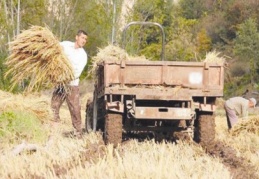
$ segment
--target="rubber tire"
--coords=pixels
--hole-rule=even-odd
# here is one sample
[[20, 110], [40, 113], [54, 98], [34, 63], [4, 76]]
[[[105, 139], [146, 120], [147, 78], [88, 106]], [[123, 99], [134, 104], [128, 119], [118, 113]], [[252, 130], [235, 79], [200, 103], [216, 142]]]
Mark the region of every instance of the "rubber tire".
[[93, 123], [92, 125], [93, 117], [93, 101], [89, 102], [88, 102], [86, 106], [86, 110], [85, 121], [85, 128], [88, 133], [92, 132], [93, 130]]
[[105, 144], [114, 144], [112, 145], [116, 146], [122, 142], [122, 116], [121, 114], [109, 113], [105, 115], [105, 123], [104, 136], [104, 140]]
[[104, 102], [102, 98], [95, 101], [93, 101], [89, 104], [87, 104], [86, 115], [85, 123], [85, 127], [88, 133], [91, 132], [95, 132], [100, 130], [102, 133], [104, 130], [104, 126], [105, 114], [106, 112]]
[[215, 121], [215, 116], [211, 114], [200, 114], [198, 117], [198, 119], [195, 132], [194, 135], [194, 140], [202, 146], [205, 147], [210, 145], [214, 143], [215, 137], [215, 126], [216, 128]]

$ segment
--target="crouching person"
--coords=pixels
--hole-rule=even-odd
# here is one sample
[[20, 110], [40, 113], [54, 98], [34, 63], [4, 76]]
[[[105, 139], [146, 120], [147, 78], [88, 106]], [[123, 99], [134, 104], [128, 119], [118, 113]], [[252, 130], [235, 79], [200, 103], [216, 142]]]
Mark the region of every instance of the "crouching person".
[[256, 100], [254, 98], [246, 99], [242, 97], [232, 97], [225, 102], [224, 106], [226, 113], [228, 128], [231, 129], [238, 121], [238, 116], [242, 119], [246, 119], [248, 116], [248, 108], [254, 108], [256, 104]]

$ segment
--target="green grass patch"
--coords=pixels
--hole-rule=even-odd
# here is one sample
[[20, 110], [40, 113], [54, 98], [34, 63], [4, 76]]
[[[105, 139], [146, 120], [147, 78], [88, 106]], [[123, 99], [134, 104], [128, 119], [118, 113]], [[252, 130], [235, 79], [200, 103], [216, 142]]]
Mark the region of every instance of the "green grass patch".
[[39, 119], [34, 115], [30, 113], [21, 111], [6, 111], [1, 113], [0, 114], [0, 140], [3, 142], [15, 143], [20, 142], [24, 140], [27, 141], [40, 142], [44, 141], [47, 137], [46, 132], [47, 134], [47, 132], [42, 125]]

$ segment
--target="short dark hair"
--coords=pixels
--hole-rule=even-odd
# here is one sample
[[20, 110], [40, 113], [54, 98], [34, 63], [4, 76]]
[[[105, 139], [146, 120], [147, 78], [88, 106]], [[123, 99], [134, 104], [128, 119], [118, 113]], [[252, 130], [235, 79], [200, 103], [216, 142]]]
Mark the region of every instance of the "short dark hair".
[[78, 36], [82, 34], [87, 35], [88, 35], [87, 32], [86, 32], [83, 30], [78, 30], [77, 34]]

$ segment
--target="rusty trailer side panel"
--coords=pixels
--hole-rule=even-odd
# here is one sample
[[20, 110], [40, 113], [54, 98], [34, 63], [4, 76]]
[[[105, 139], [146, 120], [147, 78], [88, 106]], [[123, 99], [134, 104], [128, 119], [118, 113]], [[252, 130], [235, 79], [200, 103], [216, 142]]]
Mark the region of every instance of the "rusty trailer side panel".
[[[192, 62], [160, 61], [110, 61], [99, 64], [98, 77], [98, 91], [106, 92], [103, 90], [115, 85], [118, 85], [122, 88], [126, 86], [131, 86], [131, 87], [139, 85], [158, 86], [162, 86], [173, 87], [177, 86], [194, 90], [198, 94], [202, 96], [223, 96], [224, 76], [224, 69], [223, 64], [199, 62]], [[119, 93], [123, 93], [123, 90], [119, 90]], [[135, 88], [136, 94], [139, 89]], [[129, 92], [129, 89], [126, 90]]]

